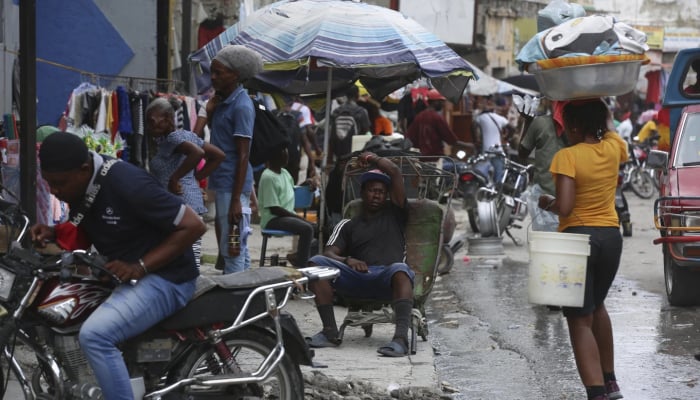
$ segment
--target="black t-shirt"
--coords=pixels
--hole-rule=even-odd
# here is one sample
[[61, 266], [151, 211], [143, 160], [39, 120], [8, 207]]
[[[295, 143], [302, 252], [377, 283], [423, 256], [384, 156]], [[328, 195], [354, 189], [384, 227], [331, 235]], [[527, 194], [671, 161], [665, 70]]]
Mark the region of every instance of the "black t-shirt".
[[[184, 214], [185, 206], [182, 200], [162, 187], [154, 177], [144, 170], [127, 162], [117, 162], [111, 168], [106, 176], [101, 179], [101, 188], [80, 226], [86, 233], [99, 253], [111, 260], [122, 260], [128, 262], [135, 262], [153, 248], [160, 244], [175, 228]], [[155, 273], [172, 282], [179, 283], [191, 280], [198, 276], [192, 248], [188, 247], [184, 254], [175, 258], [170, 264], [159, 269]], [[98, 162], [95, 166], [97, 172], [102, 164]]]
[[389, 265], [396, 262], [405, 262], [406, 254], [406, 248], [404, 232], [407, 218], [407, 210], [389, 202], [379, 213], [370, 217], [362, 215], [339, 222], [336, 227], [327, 244], [340, 248], [342, 254], [364, 261], [368, 265], [378, 266], [383, 265]]

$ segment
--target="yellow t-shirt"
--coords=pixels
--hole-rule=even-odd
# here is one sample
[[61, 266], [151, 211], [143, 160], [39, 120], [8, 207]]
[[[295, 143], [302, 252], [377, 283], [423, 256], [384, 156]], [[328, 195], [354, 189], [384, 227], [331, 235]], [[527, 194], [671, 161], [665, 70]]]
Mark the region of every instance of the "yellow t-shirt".
[[658, 131], [659, 137], [657, 145], [659, 150], [670, 151], [670, 128], [664, 124], [660, 123], [657, 124], [654, 120], [650, 120], [642, 126], [638, 134], [637, 138], [639, 142], [642, 142], [649, 138], [654, 130]]
[[614, 132], [607, 132], [599, 143], [594, 144], [580, 143], [573, 146], [564, 148], [557, 152], [553, 158], [550, 167], [550, 171], [554, 176], [555, 182], [557, 173], [574, 179], [576, 192], [573, 210], [568, 217], [559, 216], [559, 232], [571, 226], [587, 226], [591, 227], [612, 226], [619, 226], [619, 221], [615, 208], [614, 199], [620, 163], [626, 161], [628, 156], [626, 143]]

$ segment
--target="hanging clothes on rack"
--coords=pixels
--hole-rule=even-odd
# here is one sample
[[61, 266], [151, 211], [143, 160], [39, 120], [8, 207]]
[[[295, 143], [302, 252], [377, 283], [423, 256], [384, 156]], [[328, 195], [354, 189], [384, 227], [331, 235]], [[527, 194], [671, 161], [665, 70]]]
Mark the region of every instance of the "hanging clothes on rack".
[[[145, 111], [147, 106], [154, 97], [165, 97], [172, 101], [178, 116], [178, 128], [192, 130], [196, 121], [197, 103], [195, 98], [171, 92], [163, 92], [143, 89], [148, 86], [155, 87], [163, 84], [163, 80], [149, 80], [131, 77], [125, 80], [120, 77], [106, 77], [100, 76], [92, 81], [110, 81], [114, 84], [124, 82], [111, 90], [92, 83], [84, 82], [73, 90], [67, 104], [64, 114], [65, 126], [64, 130], [75, 133], [86, 139], [90, 146], [94, 146], [96, 150], [110, 154], [147, 169], [150, 150], [149, 142], [146, 138], [146, 130]], [[168, 86], [172, 86], [172, 81], [168, 81]]]

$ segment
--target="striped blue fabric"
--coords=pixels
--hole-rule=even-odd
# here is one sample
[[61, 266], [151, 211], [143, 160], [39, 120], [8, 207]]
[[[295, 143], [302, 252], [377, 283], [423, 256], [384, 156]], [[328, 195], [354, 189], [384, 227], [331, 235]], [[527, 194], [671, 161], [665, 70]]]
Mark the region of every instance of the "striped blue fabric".
[[[262, 8], [227, 30], [190, 56], [200, 92], [207, 88], [209, 62], [223, 46], [230, 43], [244, 45], [259, 52], [265, 61], [266, 71], [256, 77], [261, 86], [273, 86], [289, 93], [322, 93], [327, 90], [326, 73], [314, 74], [315, 70], [324, 70], [329, 67], [339, 70], [336, 86], [347, 85], [348, 79], [359, 79], [374, 97], [380, 97], [420, 77], [428, 78], [441, 93], [451, 99], [460, 98], [469, 80], [476, 77], [469, 63], [457, 54], [432, 33], [401, 13], [387, 8], [349, 0], [284, 0]], [[297, 61], [283, 71], [272, 71], [273, 63]]]

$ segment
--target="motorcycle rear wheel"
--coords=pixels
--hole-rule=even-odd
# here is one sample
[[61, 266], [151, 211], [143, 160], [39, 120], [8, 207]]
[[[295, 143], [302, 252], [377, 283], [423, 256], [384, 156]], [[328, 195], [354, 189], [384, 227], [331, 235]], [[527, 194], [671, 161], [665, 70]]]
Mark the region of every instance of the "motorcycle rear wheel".
[[[304, 383], [302, 374], [298, 365], [294, 362], [289, 353], [285, 353], [278, 366], [268, 379], [261, 384], [235, 385], [224, 387], [213, 387], [201, 385], [193, 385], [185, 388], [180, 397], [167, 396], [172, 398], [191, 399], [206, 398], [210, 399], [219, 397], [233, 400], [256, 399], [296, 400], [304, 398]], [[258, 331], [249, 329], [243, 329], [226, 335], [223, 339], [230, 349], [243, 373], [251, 373], [255, 371], [262, 361], [272, 350], [277, 345], [273, 338]], [[227, 373], [222, 361], [210, 345], [191, 352], [173, 375], [170, 384], [182, 379], [196, 377], [204, 378]], [[213, 365], [217, 365], [217, 371], [210, 370]]]

